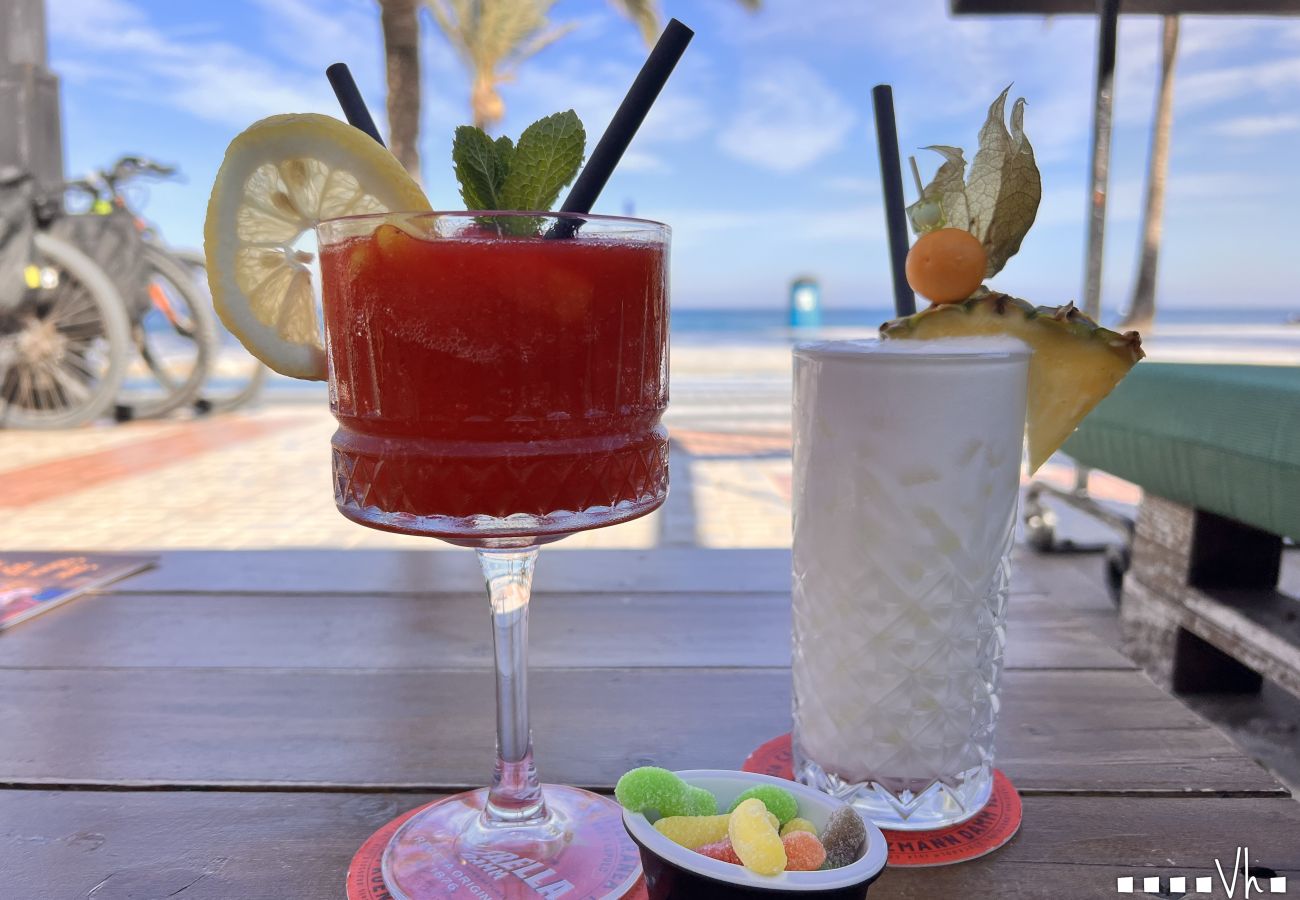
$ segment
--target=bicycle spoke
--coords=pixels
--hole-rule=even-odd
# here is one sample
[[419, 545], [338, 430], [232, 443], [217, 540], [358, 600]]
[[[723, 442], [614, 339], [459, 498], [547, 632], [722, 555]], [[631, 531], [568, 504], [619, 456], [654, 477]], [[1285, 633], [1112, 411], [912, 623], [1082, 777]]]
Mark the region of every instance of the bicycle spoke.
[[51, 396], [53, 389], [53, 384], [45, 368], [41, 367], [33, 367], [32, 376], [34, 408], [41, 411], [49, 410], [55, 408]]
[[50, 365], [52, 380], [58, 385], [65, 399], [72, 402], [65, 405], [87, 401], [93, 393], [84, 382], [76, 378], [73, 373], [67, 367], [59, 365]]
[[43, 319], [61, 328], [84, 321], [87, 312], [95, 319], [99, 319], [99, 312], [89, 291], [74, 281], [70, 287], [65, 276], [61, 283], [61, 289], [54, 295], [54, 299]]
[[75, 371], [82, 379], [88, 383], [96, 381], [100, 377], [99, 372], [92, 368], [85, 356], [70, 347], [65, 357], [65, 365], [71, 370]]
[[14, 404], [26, 408], [31, 408], [31, 396], [32, 392], [30, 367], [23, 365], [17, 369], [17, 376], [14, 392], [15, 397]]

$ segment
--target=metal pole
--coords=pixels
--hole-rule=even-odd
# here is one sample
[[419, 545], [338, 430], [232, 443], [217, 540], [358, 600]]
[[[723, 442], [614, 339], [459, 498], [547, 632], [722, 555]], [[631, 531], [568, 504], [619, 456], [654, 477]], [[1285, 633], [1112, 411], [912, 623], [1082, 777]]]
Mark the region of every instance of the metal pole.
[[1084, 312], [1094, 319], [1099, 319], [1101, 311], [1101, 287], [1106, 201], [1110, 152], [1117, 25], [1121, 0], [1098, 0], [1098, 52], [1091, 154], [1091, 171], [1089, 197], [1089, 222], [1083, 302]]

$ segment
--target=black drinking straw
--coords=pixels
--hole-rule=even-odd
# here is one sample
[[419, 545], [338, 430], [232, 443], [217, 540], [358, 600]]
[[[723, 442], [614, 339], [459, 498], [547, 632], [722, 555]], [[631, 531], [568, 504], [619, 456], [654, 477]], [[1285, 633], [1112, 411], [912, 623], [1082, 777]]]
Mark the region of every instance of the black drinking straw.
[[372, 117], [346, 64], [340, 62], [330, 65], [326, 70], [326, 74], [346, 118], [349, 123], [367, 134], [381, 145], [385, 146]]
[[[601, 137], [561, 207], [561, 212], [585, 214], [589, 212], [695, 33], [676, 18], [670, 20]], [[547, 239], [572, 237], [581, 225], [581, 219], [561, 218], [553, 224], [546, 234]]]
[[896, 315], [900, 317], [913, 314], [916, 310], [915, 297], [906, 279], [905, 267], [909, 246], [898, 143], [891, 87], [885, 83], [872, 88], [872, 96], [881, 172], [883, 198], [892, 272]]

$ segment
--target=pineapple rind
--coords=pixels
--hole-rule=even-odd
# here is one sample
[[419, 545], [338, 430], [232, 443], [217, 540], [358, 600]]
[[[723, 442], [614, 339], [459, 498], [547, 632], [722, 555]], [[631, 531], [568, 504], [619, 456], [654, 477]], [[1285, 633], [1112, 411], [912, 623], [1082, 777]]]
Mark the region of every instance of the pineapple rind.
[[1083, 418], [1111, 391], [1144, 354], [1136, 331], [1122, 335], [1099, 326], [1071, 304], [1060, 307], [1036, 307], [1021, 299], [998, 293], [990, 293], [958, 303], [933, 306], [912, 316], [885, 323], [881, 329], [882, 337], [921, 339], [969, 336], [1006, 335], [1021, 339], [1034, 351], [1030, 363], [1026, 425], [1030, 470], [1035, 471], [1062, 445]]

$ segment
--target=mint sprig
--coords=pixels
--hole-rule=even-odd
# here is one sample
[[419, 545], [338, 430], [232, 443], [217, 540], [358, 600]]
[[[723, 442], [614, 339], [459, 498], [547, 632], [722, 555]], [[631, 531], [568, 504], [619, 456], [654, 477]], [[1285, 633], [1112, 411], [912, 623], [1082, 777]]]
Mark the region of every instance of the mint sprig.
[[[461, 126], [456, 129], [453, 145], [453, 159], [462, 197], [468, 210], [495, 210], [505, 208], [500, 203], [501, 190], [505, 180], [513, 147], [498, 149], [494, 141], [482, 130], [473, 126]], [[503, 138], [506, 144], [510, 143], [508, 138]]]
[[[453, 162], [462, 197], [468, 210], [550, 210], [561, 190], [573, 181], [583, 161], [585, 152], [585, 131], [576, 113], [569, 110], [542, 118], [526, 128], [515, 145], [507, 136], [494, 140], [481, 129], [473, 126], [461, 126], [456, 129], [452, 149]], [[493, 223], [513, 235], [535, 232], [538, 226], [536, 218], [510, 219], [503, 217]]]

